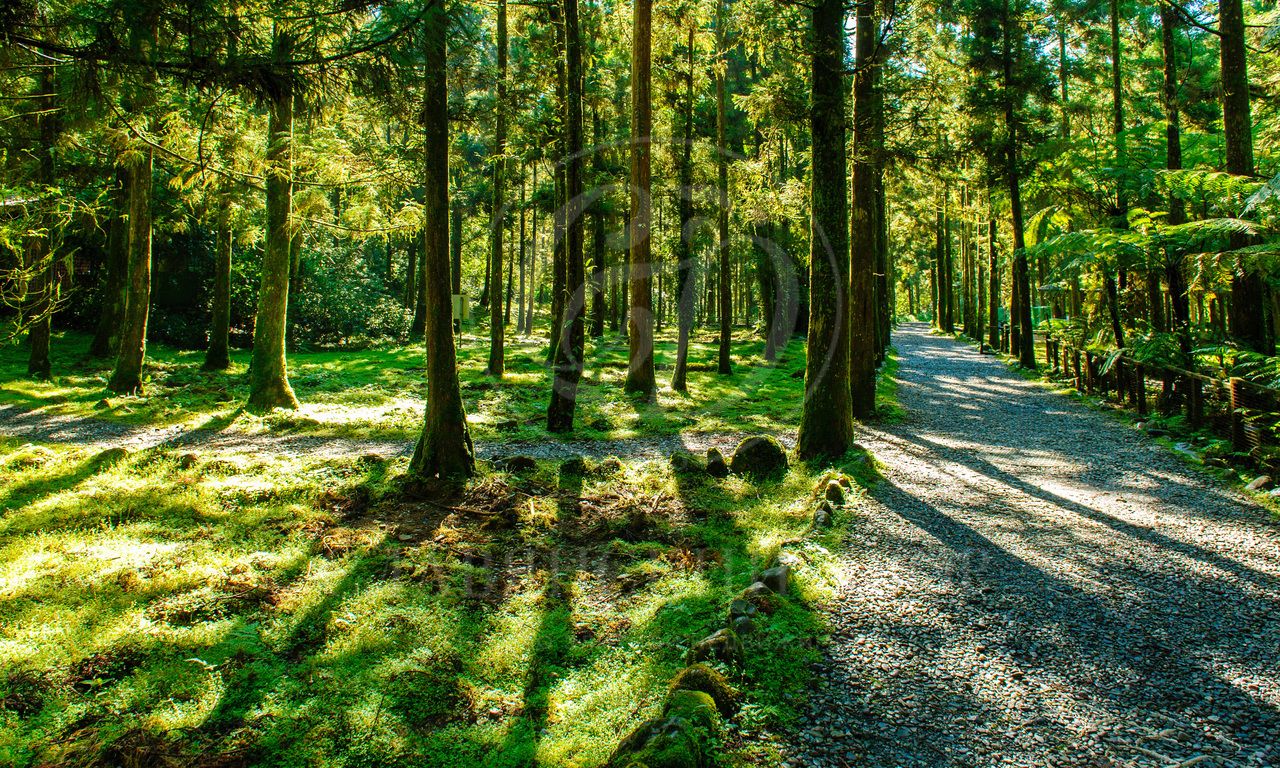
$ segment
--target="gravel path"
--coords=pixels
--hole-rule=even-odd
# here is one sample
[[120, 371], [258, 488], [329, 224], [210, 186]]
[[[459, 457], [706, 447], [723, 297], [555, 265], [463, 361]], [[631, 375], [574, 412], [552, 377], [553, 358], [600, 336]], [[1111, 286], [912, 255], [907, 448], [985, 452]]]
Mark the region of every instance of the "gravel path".
[[[143, 450], [154, 447], [187, 448], [211, 452], [250, 452], [275, 455], [305, 455], [320, 458], [373, 454], [389, 457], [412, 455], [414, 443], [383, 440], [365, 440], [298, 434], [251, 433], [179, 426], [167, 427], [131, 427], [98, 418], [53, 414], [41, 409], [25, 409], [11, 405], [0, 407], [0, 435], [41, 442], [73, 444], [97, 448], [122, 447], [132, 450]], [[611, 455], [626, 459], [650, 459], [666, 457], [678, 449], [702, 453], [715, 446], [728, 455], [747, 433], [690, 433], [672, 435], [603, 440], [524, 442], [481, 442], [475, 447], [481, 459], [520, 454], [542, 459], [555, 460], [578, 456], [598, 459]], [[777, 438], [789, 448], [794, 445], [794, 434], [781, 434]]]
[[830, 613], [834, 632], [811, 710], [790, 750], [790, 766], [1280, 766], [1280, 530], [1260, 508], [1122, 424], [1019, 377], [992, 358], [912, 324], [896, 333], [902, 358], [900, 395], [910, 420], [860, 438], [885, 466], [885, 479], [858, 510], [846, 553], [847, 581]]

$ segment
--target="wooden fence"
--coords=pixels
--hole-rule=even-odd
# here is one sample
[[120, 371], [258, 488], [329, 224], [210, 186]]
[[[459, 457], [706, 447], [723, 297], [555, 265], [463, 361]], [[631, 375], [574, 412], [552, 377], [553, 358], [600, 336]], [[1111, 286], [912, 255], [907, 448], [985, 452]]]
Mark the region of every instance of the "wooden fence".
[[1222, 379], [1171, 366], [1138, 362], [1122, 354], [1105, 370], [1106, 355], [1072, 347], [1061, 340], [1039, 332], [1042, 342], [1046, 363], [1053, 372], [1068, 381], [1081, 393], [1098, 395], [1145, 415], [1154, 410], [1164, 415], [1184, 414], [1191, 429], [1205, 429], [1230, 442], [1235, 452], [1250, 455], [1260, 467], [1273, 471], [1280, 470], [1280, 461], [1272, 457], [1277, 446], [1277, 426], [1280, 422], [1280, 391], [1239, 378]]

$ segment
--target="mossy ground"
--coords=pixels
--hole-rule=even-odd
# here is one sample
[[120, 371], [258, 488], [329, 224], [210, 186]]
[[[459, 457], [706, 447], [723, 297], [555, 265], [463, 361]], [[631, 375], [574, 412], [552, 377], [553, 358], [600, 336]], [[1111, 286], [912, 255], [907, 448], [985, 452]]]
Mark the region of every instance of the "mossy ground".
[[[826, 466], [795, 466], [776, 483], [673, 473], [666, 460], [591, 466], [580, 476], [547, 462], [520, 476], [484, 469], [470, 484], [415, 501], [398, 492], [406, 459], [336, 458], [156, 448], [113, 457], [87, 447], [0, 439], [0, 765], [246, 765], [593, 766], [605, 761], [621, 735], [659, 711], [688, 646], [723, 624], [726, 606], [784, 544], [796, 559], [798, 591], [749, 638], [747, 668], [730, 682], [745, 693], [740, 730], [785, 727], [801, 702], [823, 624], [811, 607], [835, 587], [840, 526], [800, 545]], [[100, 409], [101, 368], [74, 369], [68, 352], [54, 362], [63, 373], [50, 385], [18, 379], [19, 352], [5, 349], [0, 404], [47, 406], [137, 425], [217, 421], [238, 426], [256, 418], [240, 412], [244, 360], [229, 374], [201, 374], [198, 355], [157, 349], [149, 396]], [[664, 393], [657, 406], [638, 410], [609, 385], [585, 389], [584, 420], [614, 414], [595, 437], [684, 429], [748, 431], [792, 426], [780, 404], [798, 405], [803, 349], [796, 343], [777, 369], [742, 360], [734, 378], [691, 371], [695, 400]], [[397, 349], [292, 356], [296, 385], [303, 400], [345, 413], [335, 426], [313, 425], [314, 431], [411, 439], [418, 419], [419, 352]], [[514, 344], [511, 380], [468, 395], [477, 442], [497, 435], [496, 422], [514, 418], [523, 425], [507, 438], [547, 439], [531, 422], [541, 411], [545, 377], [539, 345]], [[752, 739], [729, 740], [722, 760], [727, 765], [770, 764]], [[869, 483], [867, 463], [850, 460], [846, 470]], [[287, 428], [270, 415], [257, 428], [276, 432]], [[620, 357], [625, 347], [613, 339], [606, 354]]]
[[[142, 397], [117, 397], [104, 390], [111, 362], [85, 359], [88, 337], [68, 332], [53, 339], [53, 383], [27, 380], [25, 352], [19, 345], [0, 346], [0, 403], [29, 408], [44, 407], [49, 414], [88, 416], [128, 426], [182, 425], [243, 432], [271, 431], [337, 437], [413, 441], [420, 429], [425, 388], [423, 348], [417, 344], [381, 347], [360, 351], [299, 351], [289, 353], [290, 381], [303, 407], [294, 413], [253, 414], [242, 408], [248, 396], [248, 352], [233, 352], [231, 370], [213, 373], [200, 370], [204, 353], [150, 346], [147, 382]], [[763, 342], [744, 333], [734, 343], [735, 376], [720, 376], [714, 369], [716, 337], [708, 332], [695, 332], [691, 345], [688, 395], [667, 388], [675, 355], [675, 335], [669, 330], [659, 333], [654, 355], [661, 387], [656, 405], [640, 404], [622, 393], [628, 350], [626, 340], [614, 333], [589, 341], [575, 430], [569, 439], [618, 438], [686, 432], [769, 432], [798, 421], [803, 389], [804, 340], [796, 338], [772, 365], [763, 359]], [[464, 399], [475, 440], [557, 440], [544, 429], [549, 387], [545, 334], [508, 337], [505, 378], [500, 382], [482, 374], [487, 362], [488, 338], [464, 332], [458, 345]]]

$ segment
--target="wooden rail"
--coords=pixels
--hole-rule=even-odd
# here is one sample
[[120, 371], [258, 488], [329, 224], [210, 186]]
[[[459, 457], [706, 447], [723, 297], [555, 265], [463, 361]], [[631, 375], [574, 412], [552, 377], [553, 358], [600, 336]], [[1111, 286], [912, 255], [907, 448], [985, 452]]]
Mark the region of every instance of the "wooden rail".
[[1247, 454], [1263, 469], [1280, 471], [1280, 462], [1271, 455], [1280, 455], [1276, 434], [1280, 419], [1280, 391], [1237, 377], [1223, 379], [1173, 366], [1135, 361], [1122, 352], [1107, 371], [1103, 371], [1105, 355], [1073, 347], [1049, 334], [1037, 332], [1043, 339], [1046, 363], [1054, 373], [1069, 380], [1077, 391], [1086, 394], [1098, 394], [1145, 415], [1154, 407], [1162, 414], [1184, 413], [1192, 429], [1206, 429], [1230, 442], [1235, 452]]

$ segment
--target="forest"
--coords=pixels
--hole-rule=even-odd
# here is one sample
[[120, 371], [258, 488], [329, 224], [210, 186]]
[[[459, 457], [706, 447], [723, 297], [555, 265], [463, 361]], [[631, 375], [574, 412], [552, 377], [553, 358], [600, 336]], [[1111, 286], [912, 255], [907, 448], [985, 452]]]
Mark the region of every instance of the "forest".
[[0, 18], [0, 766], [608, 766], [642, 768], [766, 765], [1274, 765], [1280, 755], [1280, 567], [1273, 550], [1280, 459], [1280, 11], [1273, 0], [807, 0], [412, 0], [5, 0]]

